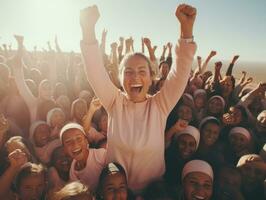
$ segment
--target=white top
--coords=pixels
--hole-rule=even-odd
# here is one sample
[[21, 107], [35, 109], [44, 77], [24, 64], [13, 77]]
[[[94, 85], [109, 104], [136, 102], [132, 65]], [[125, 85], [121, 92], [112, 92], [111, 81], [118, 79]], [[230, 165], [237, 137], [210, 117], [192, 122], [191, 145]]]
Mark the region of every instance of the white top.
[[93, 190], [97, 188], [98, 182], [99, 177], [102, 170], [105, 165], [106, 159], [106, 150], [104, 149], [89, 149], [89, 155], [87, 159], [86, 166], [85, 168], [79, 171], [75, 170], [75, 168], [76, 160], [73, 160], [71, 164], [70, 173], [70, 180], [73, 181], [79, 180], [84, 184], [88, 186], [89, 186], [89, 188]]

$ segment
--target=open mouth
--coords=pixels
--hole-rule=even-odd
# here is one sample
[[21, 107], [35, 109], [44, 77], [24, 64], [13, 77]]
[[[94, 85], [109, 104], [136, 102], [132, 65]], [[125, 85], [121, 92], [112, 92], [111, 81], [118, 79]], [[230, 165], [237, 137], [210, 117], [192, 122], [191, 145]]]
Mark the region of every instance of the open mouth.
[[[73, 151], [72, 152], [73, 156], [78, 156], [82, 151], [82, 149], [80, 148], [78, 149], [77, 149]], [[65, 162], [65, 161], [64, 160], [64, 162]]]
[[130, 91], [136, 93], [140, 93], [143, 87], [143, 85], [141, 84], [132, 84], [130, 88]]
[[204, 200], [205, 198], [201, 196], [197, 195], [194, 195], [193, 198], [193, 200]]

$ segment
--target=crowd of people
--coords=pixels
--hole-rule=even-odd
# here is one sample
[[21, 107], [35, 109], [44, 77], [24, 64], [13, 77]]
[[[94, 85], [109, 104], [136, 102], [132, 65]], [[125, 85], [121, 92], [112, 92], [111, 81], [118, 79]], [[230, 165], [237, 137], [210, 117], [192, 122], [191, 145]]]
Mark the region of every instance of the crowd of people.
[[252, 199], [261, 200], [266, 198], [266, 82], [258, 83], [256, 87], [247, 87], [254, 79], [247, 76], [247, 72], [242, 72], [242, 76], [238, 81], [233, 74], [233, 68], [239, 57], [235, 55], [227, 69], [226, 74], [222, 74], [222, 62], [215, 62], [214, 66], [210, 66], [210, 60], [218, 53], [212, 50], [205, 60], [198, 56], [196, 68], [191, 68], [197, 47], [193, 37], [193, 27], [196, 16], [196, 9], [186, 4], [182, 4], [177, 7], [175, 15], [180, 24], [180, 35], [172, 57], [172, 46], [170, 42], [163, 46], [161, 57], [156, 57], [157, 46], [153, 46], [149, 38], [141, 38], [141, 53], [135, 52], [133, 38], [120, 37], [118, 42], [112, 42], [110, 55], [106, 51], [107, 30], [103, 30], [99, 45], [95, 35], [95, 26], [100, 16], [97, 6], [89, 7], [81, 11], [80, 18], [82, 37], [80, 44], [81, 54], [72, 52], [67, 53], [62, 50], [56, 37], [54, 45], [48, 42], [48, 49], [30, 51], [26, 49], [23, 36], [14, 35], [18, 48], [14, 50], [6, 45], [0, 48], [0, 199], [13, 200], [68, 200], [72, 199], [87, 200], [164, 200], [168, 199], [191, 200], [248, 200]]

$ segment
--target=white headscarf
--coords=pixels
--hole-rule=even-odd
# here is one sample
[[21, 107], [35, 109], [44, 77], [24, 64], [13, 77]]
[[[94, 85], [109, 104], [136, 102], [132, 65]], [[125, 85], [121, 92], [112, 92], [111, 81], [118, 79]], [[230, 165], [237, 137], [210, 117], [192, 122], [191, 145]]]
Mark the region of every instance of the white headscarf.
[[85, 137], [86, 135], [86, 134], [82, 126], [77, 123], [69, 123], [67, 124], [61, 129], [60, 134], [60, 141], [63, 142], [62, 140], [63, 138], [63, 134], [67, 131], [71, 129], [77, 129], [81, 131], [84, 135]]
[[36, 121], [32, 123], [29, 131], [29, 139], [31, 142], [31, 143], [35, 145], [34, 137], [34, 133], [37, 127], [41, 125], [45, 125], [50, 126], [44, 121]]
[[195, 172], [199, 172], [203, 173], [207, 175], [213, 180], [214, 176], [213, 175], [213, 171], [211, 166], [206, 162], [202, 160], [192, 160], [185, 164], [185, 165], [182, 171], [182, 180], [190, 173]]
[[229, 137], [233, 134], [240, 134], [244, 136], [249, 140], [251, 139], [251, 137], [250, 132], [246, 129], [242, 127], [235, 127], [231, 129], [229, 133]]
[[65, 117], [65, 114], [61, 108], [54, 108], [50, 110], [47, 114], [47, 116], [46, 120], [48, 125], [51, 126], [51, 120], [53, 115], [56, 111], [61, 112]]
[[200, 133], [198, 129], [193, 126], [187, 126], [187, 128], [182, 131], [178, 132], [176, 135], [177, 138], [181, 135], [187, 134], [190, 135], [195, 139], [196, 143], [196, 149], [198, 148], [200, 139]]

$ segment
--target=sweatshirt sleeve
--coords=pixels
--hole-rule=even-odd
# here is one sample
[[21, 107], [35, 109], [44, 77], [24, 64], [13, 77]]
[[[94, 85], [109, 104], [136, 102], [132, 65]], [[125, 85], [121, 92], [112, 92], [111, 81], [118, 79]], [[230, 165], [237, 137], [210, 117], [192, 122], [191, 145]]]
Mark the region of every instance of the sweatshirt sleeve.
[[184, 41], [179, 41], [179, 44], [176, 48], [176, 66], [173, 66], [170, 71], [167, 77], [161, 90], [156, 94], [154, 98], [162, 112], [166, 115], [168, 115], [182, 95], [187, 84], [192, 65], [194, 55], [196, 51], [196, 47], [197, 47], [195, 43], [187, 43]]
[[94, 91], [97, 97], [99, 98], [105, 109], [109, 111], [111, 107], [115, 100], [115, 98], [119, 90], [114, 86], [107, 73], [104, 67], [101, 52], [99, 48], [98, 43], [88, 45], [82, 41], [81, 41], [80, 45], [82, 53], [85, 70], [88, 80]]

